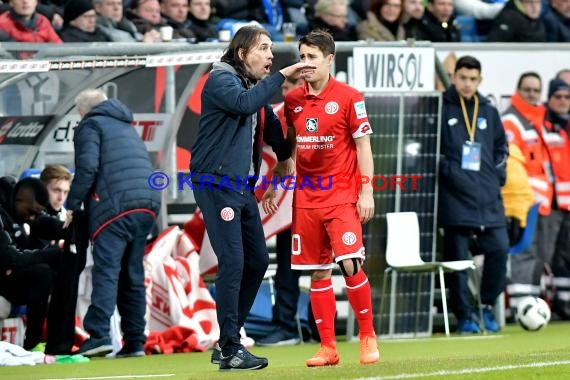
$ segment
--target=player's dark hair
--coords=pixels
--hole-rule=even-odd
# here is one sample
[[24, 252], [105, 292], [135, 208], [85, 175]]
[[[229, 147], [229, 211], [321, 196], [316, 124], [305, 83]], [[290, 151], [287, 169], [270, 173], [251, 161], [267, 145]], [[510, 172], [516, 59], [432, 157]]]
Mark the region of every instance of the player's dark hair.
[[335, 44], [334, 39], [330, 33], [324, 30], [318, 29], [312, 31], [300, 38], [299, 43], [299, 48], [303, 45], [313, 46], [318, 48], [322, 52], [324, 56], [328, 56], [330, 54], [335, 54]]
[[454, 72], [456, 73], [458, 71], [463, 68], [470, 69], [475, 69], [479, 71], [480, 74], [482, 69], [482, 68], [479, 60], [472, 56], [463, 56], [458, 59], [456, 63]]

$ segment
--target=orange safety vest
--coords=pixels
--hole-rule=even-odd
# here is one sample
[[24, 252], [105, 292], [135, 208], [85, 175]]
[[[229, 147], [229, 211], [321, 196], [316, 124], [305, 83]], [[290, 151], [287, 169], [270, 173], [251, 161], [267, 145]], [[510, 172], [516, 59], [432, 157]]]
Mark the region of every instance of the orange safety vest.
[[545, 113], [545, 109], [543, 105], [535, 106], [531, 105], [522, 99], [517, 92], [511, 97], [511, 105], [503, 115], [502, 120], [506, 135], [509, 143], [517, 145], [525, 157], [525, 165], [529, 177], [529, 181], [536, 201], [540, 203], [539, 211], [541, 215], [546, 215], [550, 214], [554, 190], [554, 178], [552, 174], [551, 165], [548, 151], [546, 147], [542, 136], [536, 131], [541, 131], [544, 120]]
[[565, 211], [570, 211], [570, 139], [567, 132], [564, 128], [556, 129], [550, 121], [545, 121], [542, 136], [548, 151], [554, 178], [554, 191], [558, 208]]

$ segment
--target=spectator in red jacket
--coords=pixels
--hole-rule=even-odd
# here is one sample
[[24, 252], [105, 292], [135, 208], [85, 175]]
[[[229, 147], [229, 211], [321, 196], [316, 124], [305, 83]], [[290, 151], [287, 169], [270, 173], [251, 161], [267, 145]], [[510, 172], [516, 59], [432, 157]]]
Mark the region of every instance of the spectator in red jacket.
[[11, 6], [11, 10], [0, 15], [0, 41], [30, 42], [41, 43], [45, 42], [50, 43], [62, 43], [62, 41], [53, 28], [49, 20], [44, 16], [36, 12], [36, 8], [38, 4], [38, 0], [10, 0], [9, 5]]

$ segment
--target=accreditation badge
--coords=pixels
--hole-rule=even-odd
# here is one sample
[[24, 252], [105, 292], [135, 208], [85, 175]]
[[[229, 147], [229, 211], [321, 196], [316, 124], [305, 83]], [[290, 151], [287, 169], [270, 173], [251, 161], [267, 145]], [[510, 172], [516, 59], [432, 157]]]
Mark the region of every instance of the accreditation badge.
[[481, 159], [481, 144], [476, 142], [467, 141], [462, 147], [462, 162], [461, 167], [463, 170], [476, 171], [480, 171]]

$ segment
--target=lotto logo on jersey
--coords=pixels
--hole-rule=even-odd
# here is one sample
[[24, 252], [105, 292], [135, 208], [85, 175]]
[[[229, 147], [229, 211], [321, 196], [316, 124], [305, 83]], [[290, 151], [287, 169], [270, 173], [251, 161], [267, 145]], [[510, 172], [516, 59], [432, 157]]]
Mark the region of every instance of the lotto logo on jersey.
[[364, 101], [360, 101], [355, 103], [354, 102], [354, 106], [356, 114], [357, 119], [367, 118], [367, 114]]
[[306, 118], [306, 131], [312, 133], [314, 133], [318, 131], [318, 118]]

